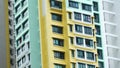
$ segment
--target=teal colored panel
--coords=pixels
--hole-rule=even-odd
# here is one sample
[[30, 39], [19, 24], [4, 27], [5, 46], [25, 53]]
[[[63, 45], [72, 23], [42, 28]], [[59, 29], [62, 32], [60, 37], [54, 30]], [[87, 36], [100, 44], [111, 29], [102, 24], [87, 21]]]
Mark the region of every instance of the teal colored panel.
[[29, 4], [28, 2], [29, 8], [29, 16], [30, 30], [30, 46], [31, 58], [30, 56], [31, 60], [31, 68], [42, 68], [41, 60], [41, 56], [40, 43], [40, 39], [39, 35], [40, 37], [39, 30], [40, 30], [39, 23], [39, 18], [38, 14], [39, 16], [38, 11], [38, 0], [28, 0]]

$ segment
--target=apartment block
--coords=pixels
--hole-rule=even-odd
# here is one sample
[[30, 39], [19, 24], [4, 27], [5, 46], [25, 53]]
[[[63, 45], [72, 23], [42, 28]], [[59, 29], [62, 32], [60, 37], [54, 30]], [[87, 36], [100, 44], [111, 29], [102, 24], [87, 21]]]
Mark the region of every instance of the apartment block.
[[[101, 30], [100, 12], [99, 5], [100, 2], [96, 0], [87, 0], [83, 1], [75, 0], [43, 0], [39, 2], [41, 7], [40, 12], [40, 19], [42, 18], [42, 20], [40, 20], [41, 36], [42, 54], [42, 63], [43, 61], [42, 67], [45, 68], [86, 68], [95, 68], [99, 67], [100, 68], [104, 68], [104, 61], [103, 50]], [[47, 61], [49, 62], [46, 62]]]
[[14, 17], [15, 17], [14, 21], [15, 31], [14, 30], [15, 34], [15, 43], [14, 41], [16, 52], [16, 68], [41, 68], [41, 50], [40, 46], [41, 46], [40, 38], [41, 40], [40, 36], [39, 21], [38, 6], [38, 0], [15, 0], [14, 3]]
[[120, 34], [119, 30], [120, 28], [119, 26], [120, 22], [119, 24], [120, 18], [119, 20], [120, 14], [119, 16], [120, 9], [117, 9], [120, 7], [119, 2], [120, 2], [119, 0], [113, 1], [115, 0], [102, 0], [101, 15], [102, 21], [101, 19], [102, 23], [102, 29], [103, 37], [102, 35], [103, 42], [102, 42], [104, 46], [105, 60], [105, 68], [114, 68], [118, 67], [119, 68], [120, 66], [120, 59], [119, 55], [120, 57], [119, 51], [120, 53], [120, 45], [119, 47], [120, 40], [119, 42], [120, 38], [119, 39]]
[[15, 30], [14, 25], [15, 27], [14, 22], [14, 10], [13, 12], [14, 8], [14, 1], [13, 0], [9, 0], [8, 3], [8, 16], [9, 14], [8, 18], [9, 30], [9, 39], [10, 53], [10, 67], [12, 68], [16, 68], [16, 55], [15, 42], [14, 44], [15, 40]]
[[[1, 12], [0, 10], [0, 37], [3, 39], [0, 39], [1, 47], [0, 51], [2, 55], [0, 56], [0, 60], [4, 60], [2, 64], [2, 62], [0, 62], [0, 66], [2, 66], [2, 68], [54, 68], [114, 68], [119, 67], [120, 63], [119, 50], [120, 52], [119, 45], [119, 39], [120, 41], [119, 34], [119, 14], [120, 10], [118, 9], [119, 7], [119, 0], [115, 1], [111, 0], [7, 0], [4, 1], [2, 0], [0, 2], [0, 6], [2, 10]], [[4, 49], [4, 54], [3, 52]]]
[[[67, 14], [69, 15], [71, 12], [72, 18], [72, 20], [76, 20], [74, 21], [79, 20], [76, 22], [81, 22], [85, 23], [85, 25], [82, 26], [86, 27], [86, 25], [86, 23], [88, 28], [89, 27], [91, 26], [89, 25], [92, 20], [91, 17], [93, 16], [94, 17], [94, 21], [93, 21], [95, 28], [93, 28], [92, 28], [94, 32], [94, 29], [95, 29], [95, 38], [96, 36], [94, 43], [95, 43], [97, 48], [97, 52], [98, 58], [99, 68], [104, 68], [104, 61], [103, 48], [104, 46], [102, 44], [102, 38], [101, 27], [100, 14], [101, 10], [100, 12], [100, 6], [101, 2], [96, 0], [92, 0], [88, 1], [87, 0], [83, 1], [79, 1], [75, 0], [77, 1], [68, 0], [67, 9], [69, 11], [71, 11]], [[79, 18], [80, 16], [81, 18], [80, 19], [76, 19], [74, 18], [78, 17], [76, 14], [76, 12], [79, 13]], [[85, 28], [83, 29], [85, 32]], [[87, 30], [88, 32], [91, 30]], [[89, 37], [84, 37], [87, 38]], [[77, 23], [79, 24], [81, 23]], [[85, 34], [84, 32], [83, 34]]]

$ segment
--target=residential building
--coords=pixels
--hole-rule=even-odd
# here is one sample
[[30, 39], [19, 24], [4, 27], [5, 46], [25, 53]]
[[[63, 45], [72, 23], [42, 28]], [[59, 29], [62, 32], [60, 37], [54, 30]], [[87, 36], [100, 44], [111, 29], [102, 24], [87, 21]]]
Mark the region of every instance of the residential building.
[[99, 6], [101, 2], [97, 0], [86, 0], [82, 1], [78, 0], [40, 0], [39, 3], [40, 8], [39, 11], [40, 11], [39, 13], [40, 17], [38, 18], [43, 20], [40, 20], [39, 19], [41, 35], [40, 33], [41, 38], [41, 42], [42, 56], [42, 67], [45, 68], [86, 68], [98, 68], [96, 67], [104, 68], [104, 57], [103, 50], [102, 39], [101, 28], [100, 13], [99, 9], [100, 10]]
[[[8, 0], [8, 5], [5, 6], [7, 8], [8, 6], [8, 10], [4, 9], [4, 2], [2, 0], [0, 3], [2, 11], [0, 13], [0, 19], [2, 23], [0, 23], [0, 35], [2, 38], [0, 42], [1, 43], [1, 48], [4, 48], [0, 51], [3, 55], [1, 56], [0, 55], [0, 60], [4, 60], [4, 64], [0, 62], [1, 63], [3, 68], [7, 68], [6, 66], [13, 68], [114, 68], [119, 67], [120, 63], [119, 50], [120, 52], [119, 45], [119, 39], [120, 41], [119, 34], [119, 14], [120, 10], [118, 9], [119, 7], [119, 0], [115, 1], [111, 0]], [[7, 57], [7, 61], [6, 58], [1, 59], [1, 57], [5, 57], [6, 55]], [[5, 37], [5, 35], [9, 36], [10, 37]], [[7, 3], [7, 0], [5, 0], [5, 3]], [[3, 49], [4, 50], [4, 55], [3, 53]], [[9, 28], [7, 27], [5, 26], [9, 26]], [[6, 64], [7, 62], [7, 65], [3, 65]], [[7, 47], [4, 46], [6, 45]]]
[[41, 40], [40, 35], [39, 20], [38, 4], [38, 0], [14, 0], [14, 24], [15, 32], [14, 30], [15, 34], [15, 40], [14, 44], [15, 42], [16, 56], [16, 68], [42, 68], [41, 65], [42, 65], [41, 60], [41, 45], [40, 38]]
[[113, 1], [115, 0], [102, 0], [101, 7], [102, 5], [101, 10], [101, 16], [102, 20], [101, 18], [102, 26], [102, 35], [103, 33], [102, 38], [103, 42], [102, 43], [104, 46], [105, 59], [104, 57], [105, 61], [105, 68], [114, 68], [118, 67], [119, 68], [120, 66], [120, 59], [119, 55], [120, 57], [119, 51], [120, 53], [120, 44], [119, 46], [120, 40], [119, 42], [120, 38], [119, 36], [120, 36], [119, 28], [120, 30], [119, 24], [120, 18], [119, 20], [120, 13], [119, 15], [120, 9], [117, 9], [120, 7], [119, 4], [120, 1], [119, 0]]
[[14, 41], [15, 43], [15, 34], [14, 21], [14, 10], [13, 12], [14, 8], [14, 1], [12, 0], [8, 0], [8, 22], [7, 22], [9, 25], [9, 40], [10, 54], [10, 63], [11, 67], [10, 65], [11, 68], [16, 68], [16, 53], [15, 50], [16, 52]]

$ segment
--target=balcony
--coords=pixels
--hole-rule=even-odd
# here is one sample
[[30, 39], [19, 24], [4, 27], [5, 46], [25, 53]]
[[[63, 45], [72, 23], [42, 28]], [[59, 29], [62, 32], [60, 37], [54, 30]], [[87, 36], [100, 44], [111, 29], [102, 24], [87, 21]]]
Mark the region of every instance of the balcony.
[[29, 53], [29, 44], [25, 43], [22, 48], [20, 47], [19, 53], [17, 57], [18, 60], [22, 57], [28, 53]]

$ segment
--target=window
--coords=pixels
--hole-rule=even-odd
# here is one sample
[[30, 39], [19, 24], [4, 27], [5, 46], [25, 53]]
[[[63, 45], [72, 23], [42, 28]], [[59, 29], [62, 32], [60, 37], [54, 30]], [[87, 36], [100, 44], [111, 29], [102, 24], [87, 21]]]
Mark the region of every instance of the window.
[[91, 27], [86, 27], [85, 25], [84, 29], [84, 33], [90, 35], [92, 35], [93, 34], [92, 29]]
[[69, 29], [71, 33], [73, 31], [72, 27], [74, 26], [70, 25], [69, 24]]
[[83, 32], [82, 26], [80, 25], [75, 24], [75, 31], [81, 33]]
[[17, 41], [17, 46], [21, 44], [22, 42], [22, 38], [20, 37]]
[[98, 2], [93, 2], [93, 9], [94, 11], [98, 11]]
[[58, 26], [52, 26], [52, 31], [55, 33], [63, 34], [63, 28]]
[[78, 68], [86, 68], [86, 65], [83, 63], [78, 63]]
[[52, 13], [52, 20], [58, 21], [62, 21], [62, 15], [58, 14]]
[[85, 39], [85, 43], [87, 47], [93, 47], [93, 40], [87, 39]]
[[14, 61], [11, 57], [10, 62], [11, 63], [9, 64], [14, 65]]
[[9, 41], [11, 46], [13, 45], [13, 39], [9, 39], [11, 40]]
[[30, 62], [30, 52], [28, 55], [28, 59]]
[[102, 47], [101, 38], [100, 37], [96, 37], [97, 45], [98, 47]]
[[13, 30], [9, 29], [9, 34], [12, 35], [13, 35]]
[[91, 5], [86, 4], [82, 4], [82, 9], [88, 11], [92, 11]]
[[25, 44], [27, 44], [29, 50], [30, 48], [30, 42], [29, 41]]
[[54, 68], [65, 68], [65, 65], [57, 64], [56, 65], [55, 63]]
[[54, 51], [54, 58], [63, 59], [64, 59], [64, 52]]
[[12, 17], [12, 11], [10, 10], [8, 12], [10, 17], [11, 15]]
[[29, 65], [28, 68], [31, 68], [31, 65]]
[[99, 49], [97, 50], [98, 54], [98, 58], [100, 59], [103, 59], [103, 51]]
[[84, 51], [80, 50], [77, 50], [77, 57], [80, 58], [85, 58], [85, 54]]
[[21, 26], [16, 29], [16, 33], [17, 35], [21, 33], [22, 29]]
[[62, 39], [53, 38], [53, 44], [59, 46], [64, 46], [64, 40]]
[[17, 61], [17, 64], [19, 68], [21, 65], [21, 59]]
[[86, 52], [87, 56], [87, 59], [92, 60], [94, 60], [94, 53], [90, 52]]
[[75, 12], [74, 13], [74, 19], [77, 20], [81, 20], [81, 13]]
[[23, 0], [22, 2], [22, 6], [25, 6], [27, 4], [27, 0]]
[[12, 7], [12, 2], [10, 1], [8, 1], [8, 6]]
[[76, 38], [76, 44], [79, 45], [83, 45], [83, 38], [77, 37]]
[[71, 56], [74, 57], [75, 57], [75, 51], [73, 50], [71, 50]]
[[16, 14], [21, 8], [20, 4], [19, 3], [15, 8]]
[[28, 19], [23, 23], [22, 27], [23, 25], [23, 29], [26, 29], [24, 28], [28, 27]]
[[89, 15], [83, 14], [83, 21], [91, 23], [91, 16]]
[[13, 24], [12, 20], [10, 18], [9, 20], [9, 25], [12, 26]]
[[21, 22], [22, 18], [20, 14], [16, 19], [16, 24], [20, 22]]
[[17, 54], [18, 56], [21, 52], [21, 49], [19, 47], [17, 50]]
[[72, 63], [72, 68], [76, 68], [76, 64], [74, 63]]
[[14, 55], [14, 53], [13, 49], [10, 49], [10, 55]]
[[22, 16], [23, 18], [27, 16], [28, 15], [28, 11], [27, 10], [29, 9], [26, 9], [22, 12]]
[[21, 47], [21, 50], [24, 51], [25, 51], [26, 47], [25, 49], [25, 45], [24, 43]]
[[18, 0], [15, 0], [16, 3]]
[[25, 63], [26, 59], [26, 57], [24, 55], [22, 58], [22, 63]]
[[99, 61], [98, 64], [99, 62], [99, 68], [104, 68], [104, 63]]
[[99, 23], [99, 14], [95, 13], [94, 14], [94, 21], [97, 23]]
[[96, 30], [96, 34], [99, 35], [101, 35], [100, 28], [100, 26], [96, 25], [95, 26]]
[[55, 8], [62, 9], [62, 2], [53, 0], [50, 0], [50, 6]]
[[95, 65], [91, 65], [89, 64], [88, 63], [87, 68], [95, 68]]
[[70, 37], [70, 43], [73, 44], [74, 42], [74, 38], [72, 37]]
[[75, 8], [79, 8], [79, 6], [78, 2], [72, 1], [69, 0], [69, 7]]
[[72, 19], [72, 13], [70, 12], [68, 12], [68, 15], [69, 19]]
[[23, 35], [23, 40], [25, 40], [29, 38], [28, 31]]

